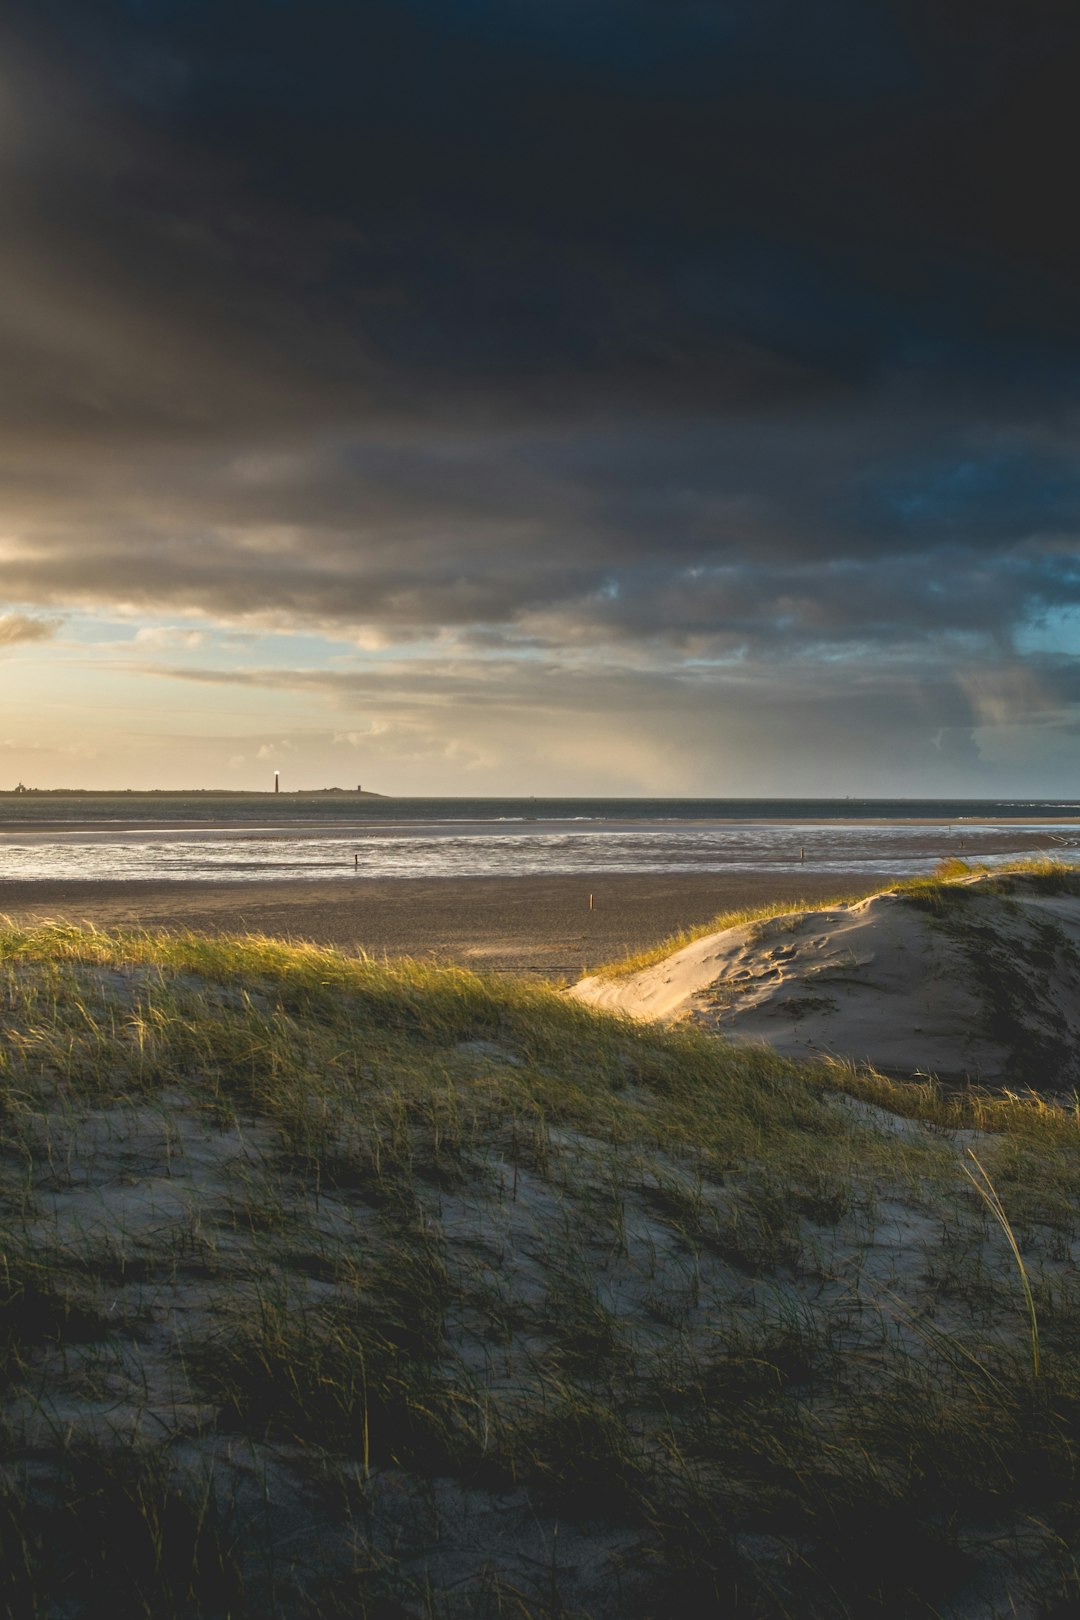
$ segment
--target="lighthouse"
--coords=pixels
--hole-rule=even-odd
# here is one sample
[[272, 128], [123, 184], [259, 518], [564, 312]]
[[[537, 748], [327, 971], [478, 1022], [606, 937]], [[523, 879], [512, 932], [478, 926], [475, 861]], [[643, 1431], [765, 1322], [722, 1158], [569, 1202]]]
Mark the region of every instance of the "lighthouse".
[[276, 795], [280, 790], [280, 773], [275, 770], [274, 777], [274, 791]]

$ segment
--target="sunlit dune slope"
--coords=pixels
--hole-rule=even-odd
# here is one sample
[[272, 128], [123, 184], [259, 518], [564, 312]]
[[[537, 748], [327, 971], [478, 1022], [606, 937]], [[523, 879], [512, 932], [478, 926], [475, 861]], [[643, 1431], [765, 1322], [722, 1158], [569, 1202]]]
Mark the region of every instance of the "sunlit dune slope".
[[839, 1056], [893, 1075], [933, 1074], [943, 1079], [1066, 1090], [1080, 1082], [1080, 875], [1051, 866], [995, 874], [962, 871], [948, 880], [912, 883], [853, 903], [774, 916], [709, 933], [631, 974], [601, 973], [573, 987], [575, 999], [641, 1019], [688, 1019], [738, 1040], [765, 1042], [776, 1051], [793, 1058]]

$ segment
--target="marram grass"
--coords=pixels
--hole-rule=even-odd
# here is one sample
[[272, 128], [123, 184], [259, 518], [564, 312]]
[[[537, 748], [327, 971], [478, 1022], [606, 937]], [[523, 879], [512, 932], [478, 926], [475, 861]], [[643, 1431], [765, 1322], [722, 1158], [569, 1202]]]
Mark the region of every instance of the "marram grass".
[[[1080, 1601], [1074, 1558], [1080, 1515], [1080, 1294], [1076, 1281], [1080, 1131], [1076, 1112], [1019, 1089], [1009, 1096], [906, 1085], [840, 1064], [805, 1068], [692, 1031], [649, 1028], [593, 1012], [548, 988], [413, 962], [383, 962], [274, 941], [11, 926], [0, 932], [0, 1613], [9, 1617], [132, 1616], [607, 1617], [1065, 1615]], [[1007, 1225], [963, 1175], [973, 1145]]]
[[[882, 891], [880, 882], [825, 898], [802, 899], [796, 895], [719, 913], [714, 918], [591, 970], [600, 977], [626, 977], [656, 964], [701, 938], [722, 931], [806, 911], [821, 912], [856, 904]], [[889, 886], [890, 892], [934, 898], [948, 887], [978, 880], [988, 883], [1022, 874], [1080, 890], [1080, 872], [1051, 859], [1035, 858], [1019, 859], [993, 868], [954, 857], [941, 861], [930, 874], [898, 880]]]

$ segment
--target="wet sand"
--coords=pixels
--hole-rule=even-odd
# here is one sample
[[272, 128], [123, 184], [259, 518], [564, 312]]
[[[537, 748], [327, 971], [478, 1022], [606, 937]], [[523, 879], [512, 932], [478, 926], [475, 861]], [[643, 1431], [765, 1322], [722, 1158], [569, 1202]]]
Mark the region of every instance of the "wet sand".
[[383, 955], [429, 956], [474, 967], [572, 981], [600, 963], [653, 944], [685, 927], [703, 925], [719, 912], [779, 899], [813, 900], [844, 893], [866, 894], [888, 882], [862, 873], [815, 873], [794, 868], [784, 871], [662, 875], [642, 874], [415, 879], [400, 878], [254, 883], [0, 882], [0, 912], [17, 921], [61, 919], [103, 928], [136, 927], [267, 934]]

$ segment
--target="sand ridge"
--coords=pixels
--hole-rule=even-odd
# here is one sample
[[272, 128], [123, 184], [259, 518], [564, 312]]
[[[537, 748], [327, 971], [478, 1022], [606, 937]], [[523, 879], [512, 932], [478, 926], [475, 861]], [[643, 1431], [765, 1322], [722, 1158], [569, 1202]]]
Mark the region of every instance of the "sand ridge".
[[893, 1076], [934, 1075], [942, 1079], [1063, 1089], [1077, 1083], [1080, 1067], [1080, 897], [1040, 893], [1033, 880], [1010, 879], [1008, 894], [986, 874], [949, 885], [944, 906], [916, 893], [891, 890], [854, 903], [791, 913], [705, 935], [663, 960], [631, 975], [586, 977], [569, 993], [587, 1003], [647, 1020], [689, 1019], [734, 1039], [763, 1042], [792, 1059], [832, 1056], [870, 1065]]

